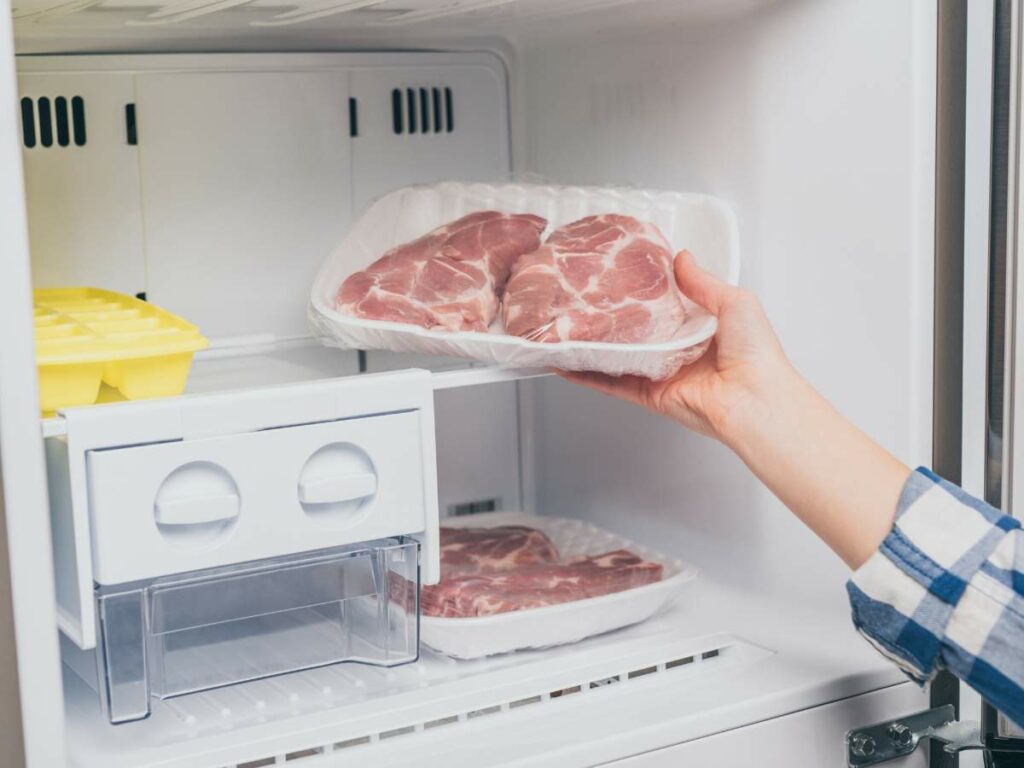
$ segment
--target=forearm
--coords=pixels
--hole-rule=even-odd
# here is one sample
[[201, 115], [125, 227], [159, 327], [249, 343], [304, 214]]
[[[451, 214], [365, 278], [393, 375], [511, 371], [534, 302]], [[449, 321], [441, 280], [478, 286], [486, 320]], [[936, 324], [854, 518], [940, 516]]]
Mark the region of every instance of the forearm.
[[857, 568], [874, 552], [892, 526], [899, 496], [910, 470], [844, 418], [789, 366], [776, 372], [764, 397], [754, 397], [722, 427], [722, 438], [774, 494], [840, 556], [852, 568]]

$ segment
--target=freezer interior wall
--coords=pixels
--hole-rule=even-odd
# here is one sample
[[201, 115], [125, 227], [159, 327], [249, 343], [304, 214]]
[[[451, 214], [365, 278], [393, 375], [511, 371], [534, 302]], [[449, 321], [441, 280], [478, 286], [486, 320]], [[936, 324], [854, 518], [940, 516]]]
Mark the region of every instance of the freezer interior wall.
[[[930, 454], [931, 384], [932, 137], [934, 130], [934, 29], [925, 4], [852, 1], [773, 3], [745, 16], [687, 28], [621, 32], [607, 26], [589, 38], [557, 45], [523, 44], [512, 79], [514, 154], [524, 170], [563, 182], [698, 190], [720, 196], [733, 205], [740, 221], [743, 285], [758, 294], [793, 364], [846, 415], [910, 466], [928, 463]], [[642, 410], [551, 380], [520, 383], [530, 407], [527, 427], [534, 475], [527, 482], [543, 512], [584, 517], [695, 562], [706, 573], [759, 593], [821, 603], [845, 622], [844, 565], [805, 530], [726, 448]]]

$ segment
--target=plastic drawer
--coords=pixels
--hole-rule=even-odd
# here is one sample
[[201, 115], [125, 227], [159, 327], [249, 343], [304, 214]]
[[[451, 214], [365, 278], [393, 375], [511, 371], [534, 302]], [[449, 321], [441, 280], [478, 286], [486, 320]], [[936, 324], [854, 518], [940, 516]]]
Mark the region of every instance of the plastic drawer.
[[87, 456], [94, 578], [99, 584], [114, 584], [418, 532], [426, 527], [420, 413], [409, 411], [215, 437], [89, 452]]
[[346, 661], [389, 667], [418, 659], [418, 542], [403, 536], [390, 539], [156, 579], [139, 583], [95, 588], [99, 635], [96, 652], [98, 688], [112, 724], [146, 718], [152, 698], [163, 699], [255, 679]]

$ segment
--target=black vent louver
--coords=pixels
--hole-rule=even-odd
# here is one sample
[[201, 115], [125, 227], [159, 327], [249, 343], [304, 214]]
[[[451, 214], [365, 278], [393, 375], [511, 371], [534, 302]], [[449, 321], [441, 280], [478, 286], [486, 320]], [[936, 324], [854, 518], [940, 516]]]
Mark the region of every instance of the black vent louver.
[[50, 100], [45, 97], [37, 99], [39, 143], [44, 147], [51, 147], [53, 143], [53, 138], [52, 119], [50, 105]]
[[453, 95], [451, 87], [394, 88], [391, 93], [392, 128], [395, 135], [408, 134], [452, 133], [454, 129], [454, 116]]
[[52, 99], [46, 96], [35, 99], [25, 97], [20, 100], [23, 140], [24, 146], [29, 149], [38, 147], [51, 148], [55, 146], [65, 148], [74, 145], [80, 147], [86, 145], [86, 128], [85, 103], [83, 97], [75, 96], [69, 99], [63, 96], [58, 96]]
[[32, 99], [26, 97], [21, 99], [21, 112], [23, 132], [23, 141], [25, 146], [33, 149], [36, 145], [36, 137], [34, 111], [33, 103]]
[[61, 96], [56, 98], [54, 102], [57, 137], [57, 142], [59, 146], [66, 147], [70, 144], [70, 140], [68, 102], [66, 98]]

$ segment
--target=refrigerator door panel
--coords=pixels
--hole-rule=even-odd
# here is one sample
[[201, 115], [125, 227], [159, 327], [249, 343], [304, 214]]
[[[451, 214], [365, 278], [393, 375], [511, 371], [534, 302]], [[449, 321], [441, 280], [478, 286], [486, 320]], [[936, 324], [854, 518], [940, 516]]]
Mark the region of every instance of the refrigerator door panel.
[[[1024, 17], [1018, 4], [1002, 0], [995, 4], [993, 76], [992, 179], [990, 250], [990, 284], [987, 392], [986, 500], [1019, 519], [1024, 509], [1024, 400], [1024, 308], [1021, 303], [1024, 292], [1024, 261], [1021, 257], [1021, 225], [1024, 220], [1021, 161], [1023, 112], [1021, 94], [1021, 65], [1024, 55]], [[985, 702], [982, 712], [982, 733], [989, 747], [1024, 751], [1024, 739], [1001, 714]], [[1001, 755], [995, 751], [991, 757], [993, 768], [1017, 764], [1021, 754]]]

